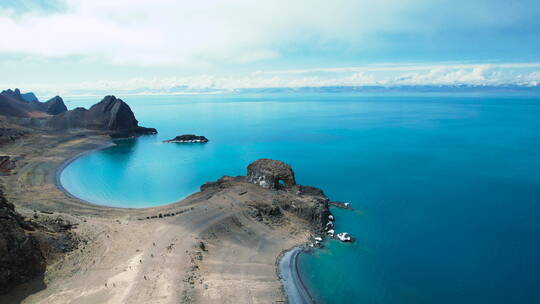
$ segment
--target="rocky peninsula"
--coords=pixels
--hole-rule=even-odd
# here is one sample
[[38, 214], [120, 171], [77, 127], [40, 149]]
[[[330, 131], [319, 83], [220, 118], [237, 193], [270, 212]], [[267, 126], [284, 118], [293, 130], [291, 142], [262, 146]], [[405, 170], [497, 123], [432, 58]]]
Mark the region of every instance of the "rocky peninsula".
[[[31, 115], [24, 117], [3, 116], [0, 120], [0, 140], [4, 162], [11, 161], [0, 181], [0, 188], [3, 192], [0, 212], [8, 214], [0, 225], [11, 228], [0, 231], [0, 249], [11, 253], [8, 260], [0, 260], [0, 270], [9, 267], [10, 278], [0, 279], [3, 290], [0, 303], [240, 303], [278, 303], [287, 301], [276, 271], [276, 259], [286, 250], [308, 242], [328, 231], [329, 200], [320, 189], [296, 184], [293, 169], [283, 162], [267, 159], [258, 160], [249, 165], [245, 176], [225, 176], [213, 182], [207, 182], [195, 193], [181, 201], [164, 206], [141, 209], [114, 208], [90, 204], [68, 195], [57, 184], [57, 173], [67, 161], [87, 151], [111, 145], [111, 137], [127, 135], [154, 133], [152, 129], [141, 129], [128, 105], [113, 96], [108, 96], [88, 110], [77, 109], [39, 118]], [[26, 254], [17, 254], [21, 249]]]

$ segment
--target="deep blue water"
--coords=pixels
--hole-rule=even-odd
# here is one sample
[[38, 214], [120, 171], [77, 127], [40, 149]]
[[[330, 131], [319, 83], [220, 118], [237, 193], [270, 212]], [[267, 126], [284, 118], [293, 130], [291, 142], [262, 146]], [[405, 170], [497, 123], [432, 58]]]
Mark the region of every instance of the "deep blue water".
[[[157, 127], [159, 135], [118, 142], [118, 146], [89, 154], [68, 166], [61, 176], [62, 184], [72, 193], [93, 203], [129, 207], [153, 206], [175, 201], [197, 190], [202, 183], [227, 175], [245, 174], [245, 167], [252, 161], [261, 157], [280, 159], [292, 165], [299, 183], [321, 187], [332, 200], [350, 201], [357, 211], [333, 209], [337, 219], [337, 231], [347, 231], [359, 239], [351, 245], [328, 241], [326, 249], [302, 255], [300, 260], [301, 272], [310, 290], [321, 303], [540, 303], [540, 118], [540, 97], [449, 96], [360, 96], [340, 94], [312, 95], [274, 95], [156, 96], [125, 97], [143, 126]], [[195, 133], [210, 138], [209, 144], [165, 144], [160, 141], [185, 133]], [[76, 98], [67, 107], [88, 106], [96, 102], [99, 98]]]

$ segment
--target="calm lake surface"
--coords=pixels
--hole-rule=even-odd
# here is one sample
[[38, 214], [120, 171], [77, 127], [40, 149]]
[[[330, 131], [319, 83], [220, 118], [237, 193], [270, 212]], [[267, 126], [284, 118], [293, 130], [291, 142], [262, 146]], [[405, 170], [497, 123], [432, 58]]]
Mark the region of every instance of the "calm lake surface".
[[[301, 272], [307, 286], [320, 303], [540, 303], [540, 98], [485, 95], [467, 96], [370, 96], [339, 94], [312, 95], [294, 93], [263, 95], [134, 96], [122, 98], [132, 107], [141, 125], [158, 128], [159, 135], [117, 142], [117, 146], [89, 154], [73, 162], [61, 173], [61, 182], [69, 192], [92, 203], [125, 207], [149, 207], [176, 201], [198, 190], [200, 185], [226, 175], [244, 175], [246, 166], [261, 157], [283, 160], [293, 166], [299, 183], [321, 187], [331, 199], [350, 202], [356, 211], [334, 209], [337, 232], [346, 231], [358, 238], [356, 243], [350, 245], [327, 240], [326, 248], [300, 257]], [[166, 144], [161, 141], [185, 133], [204, 135], [211, 140], [206, 144]], [[68, 107], [89, 106], [99, 101], [98, 97], [66, 98]]]

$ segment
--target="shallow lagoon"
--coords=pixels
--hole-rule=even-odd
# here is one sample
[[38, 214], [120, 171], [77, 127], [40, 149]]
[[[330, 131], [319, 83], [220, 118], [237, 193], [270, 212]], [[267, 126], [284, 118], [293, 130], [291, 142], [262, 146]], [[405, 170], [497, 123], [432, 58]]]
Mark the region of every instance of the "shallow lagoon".
[[[197, 190], [202, 183], [227, 175], [245, 174], [246, 165], [260, 157], [280, 159], [292, 165], [299, 183], [321, 187], [332, 200], [350, 201], [357, 211], [333, 210], [337, 219], [337, 231], [347, 231], [358, 238], [358, 242], [350, 245], [327, 241], [327, 250], [301, 256], [300, 265], [304, 280], [321, 303], [538, 303], [540, 283], [540, 220], [540, 98], [478, 96], [367, 96], [340, 94], [305, 95], [292, 93], [284, 95], [130, 96], [123, 98], [131, 106], [142, 125], [159, 129], [159, 135], [117, 142], [117, 146], [89, 154], [72, 163], [61, 173], [61, 182], [72, 194], [94, 203], [126, 207], [148, 207], [175, 201]], [[203, 135], [211, 140], [206, 144], [166, 144], [161, 141], [185, 133]], [[91, 105], [100, 99], [93, 98], [67, 98], [69, 108]]]

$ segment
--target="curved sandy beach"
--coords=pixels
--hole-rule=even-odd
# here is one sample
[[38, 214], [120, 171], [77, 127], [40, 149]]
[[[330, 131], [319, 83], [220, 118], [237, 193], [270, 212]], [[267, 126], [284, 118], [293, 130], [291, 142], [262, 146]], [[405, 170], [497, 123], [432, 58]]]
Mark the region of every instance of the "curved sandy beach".
[[278, 269], [285, 293], [287, 296], [289, 303], [298, 304], [313, 304], [315, 302], [301, 279], [298, 268], [298, 256], [302, 251], [302, 249], [296, 247], [284, 253], [279, 261]]
[[110, 139], [105, 135], [73, 132], [68, 134], [34, 134], [5, 147], [6, 153], [17, 158], [17, 166], [12, 175], [1, 177], [0, 182], [8, 199], [17, 206], [17, 211], [29, 217], [36, 213], [40, 216], [62, 217], [79, 225], [74, 230], [82, 240], [78, 248], [49, 265], [44, 277], [19, 287], [9, 294], [0, 298], [1, 303], [263, 303], [281, 303], [287, 301], [276, 271], [276, 260], [282, 251], [306, 242], [310, 235], [309, 223], [287, 212], [277, 225], [272, 219], [256, 221], [251, 214], [255, 202], [271, 202], [277, 194], [253, 184], [231, 180], [192, 195], [179, 202], [160, 207], [141, 209], [127, 209], [88, 204], [63, 191], [58, 181], [60, 170], [71, 161], [89, 151], [110, 145]]

